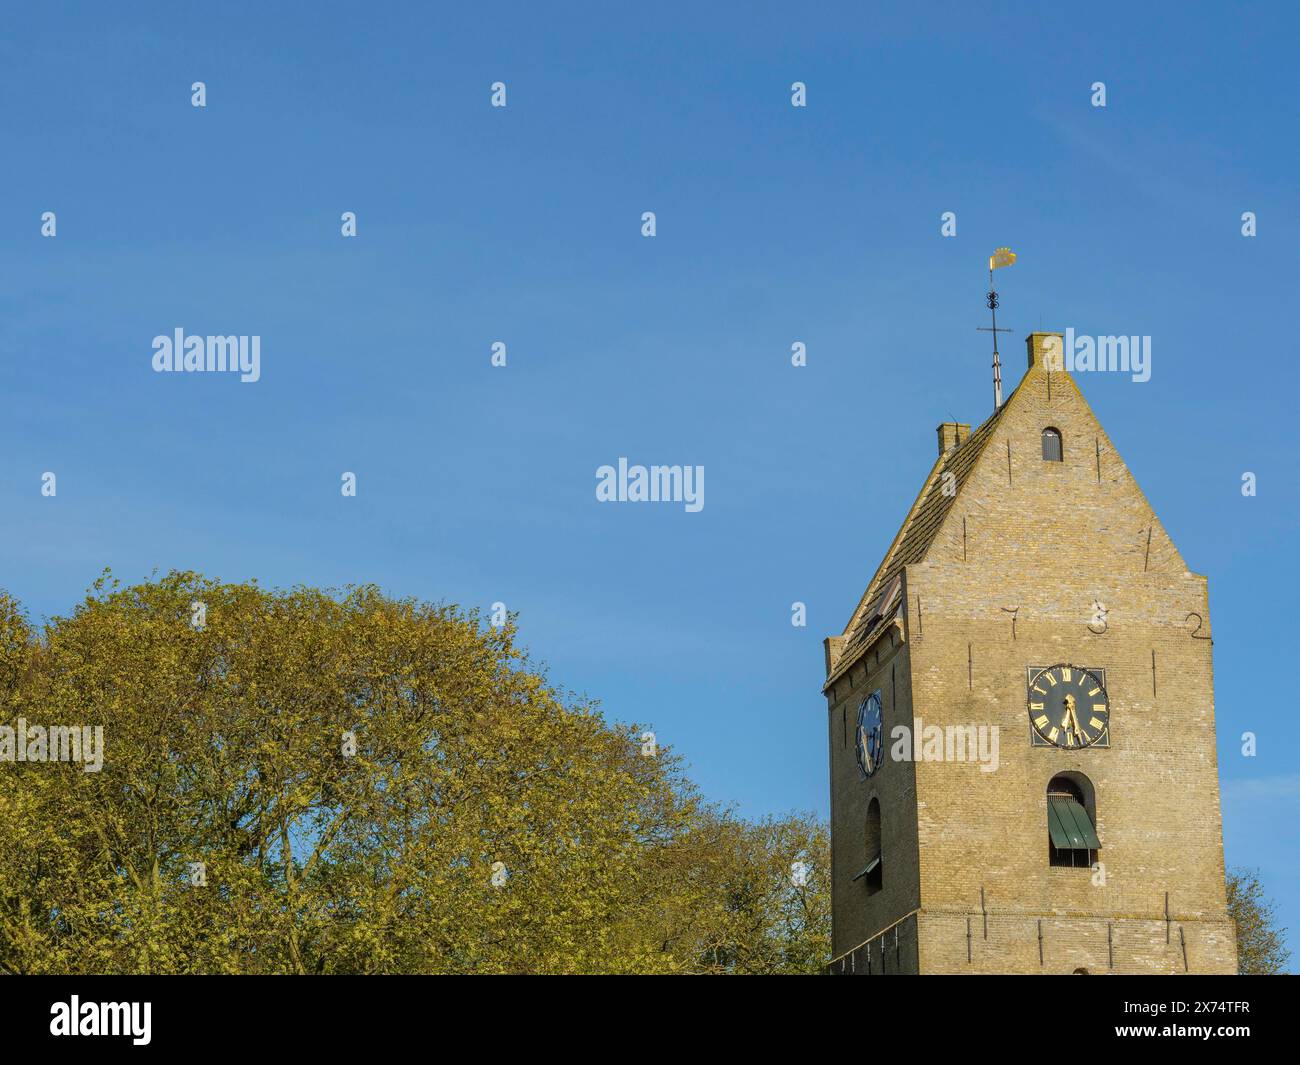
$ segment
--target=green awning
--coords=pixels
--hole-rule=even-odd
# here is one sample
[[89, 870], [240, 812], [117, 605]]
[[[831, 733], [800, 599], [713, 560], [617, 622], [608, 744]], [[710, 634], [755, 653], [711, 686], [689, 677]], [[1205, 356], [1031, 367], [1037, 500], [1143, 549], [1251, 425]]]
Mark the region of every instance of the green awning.
[[881, 863], [881, 855], [877, 854], [863, 869], [852, 877], [852, 881], [856, 881], [869, 874]]
[[1048, 805], [1048, 821], [1049, 833], [1052, 845], [1058, 850], [1068, 850], [1072, 847], [1069, 835], [1062, 823], [1061, 818], [1057, 811], [1054, 799], [1049, 798]]
[[1095, 850], [1101, 847], [1093, 825], [1086, 811], [1076, 800], [1068, 796], [1048, 795], [1048, 826], [1053, 846], [1060, 850]]

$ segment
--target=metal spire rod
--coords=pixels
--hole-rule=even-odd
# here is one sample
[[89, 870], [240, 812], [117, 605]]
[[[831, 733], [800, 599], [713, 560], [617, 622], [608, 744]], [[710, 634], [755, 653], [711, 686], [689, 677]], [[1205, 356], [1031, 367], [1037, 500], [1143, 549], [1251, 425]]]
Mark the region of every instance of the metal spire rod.
[[996, 291], [994, 291], [992, 269], [989, 269], [989, 291], [988, 302], [992, 317], [993, 355], [994, 395], [994, 410], [999, 410], [1002, 404], [1001, 371], [997, 342], [996, 309], [999, 303]]
[[977, 327], [977, 331], [991, 331], [993, 339], [993, 363], [994, 411], [999, 410], [1002, 404], [1002, 388], [1000, 358], [997, 343], [997, 332], [1010, 332], [1010, 329], [999, 329], [996, 324], [996, 310], [999, 305], [998, 293], [993, 289], [993, 273], [992, 260], [990, 260], [989, 279], [989, 289], [987, 295], [987, 304], [992, 314], [992, 328], [984, 327]]

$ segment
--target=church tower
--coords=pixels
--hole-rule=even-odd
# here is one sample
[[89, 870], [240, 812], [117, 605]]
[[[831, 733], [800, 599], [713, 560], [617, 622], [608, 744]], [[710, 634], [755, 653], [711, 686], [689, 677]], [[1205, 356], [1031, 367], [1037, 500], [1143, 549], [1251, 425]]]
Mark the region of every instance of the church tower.
[[825, 640], [832, 831], [833, 973], [1234, 973], [1235, 935], [1227, 913], [1215, 737], [1211, 631], [1206, 578], [1190, 571], [1062, 363], [1062, 334], [1034, 332], [1028, 339], [1028, 371], [1008, 399], [977, 430], [956, 422], [939, 425], [936, 462], [843, 633]]

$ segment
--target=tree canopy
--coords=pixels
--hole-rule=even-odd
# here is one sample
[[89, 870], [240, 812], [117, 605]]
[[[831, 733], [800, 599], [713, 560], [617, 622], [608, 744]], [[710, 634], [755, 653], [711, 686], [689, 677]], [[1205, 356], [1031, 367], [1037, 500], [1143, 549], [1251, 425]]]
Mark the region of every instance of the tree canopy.
[[829, 955], [828, 844], [824, 827], [805, 815], [750, 823], [702, 801], [670, 747], [644, 743], [639, 725], [608, 722], [595, 704], [559, 692], [517, 643], [516, 619], [496, 628], [471, 611], [386, 596], [375, 588], [272, 590], [250, 583], [222, 583], [186, 571], [126, 588], [105, 574], [72, 613], [33, 631], [16, 601], [0, 593], [0, 726], [103, 728], [102, 766], [39, 760], [0, 762], [0, 972], [47, 973], [813, 972]]
[[1243, 975], [1270, 975], [1286, 973], [1290, 955], [1284, 940], [1285, 929], [1277, 927], [1274, 904], [1265, 896], [1257, 870], [1235, 869], [1227, 873], [1227, 895], [1229, 912], [1235, 923], [1236, 931], [1239, 973]]

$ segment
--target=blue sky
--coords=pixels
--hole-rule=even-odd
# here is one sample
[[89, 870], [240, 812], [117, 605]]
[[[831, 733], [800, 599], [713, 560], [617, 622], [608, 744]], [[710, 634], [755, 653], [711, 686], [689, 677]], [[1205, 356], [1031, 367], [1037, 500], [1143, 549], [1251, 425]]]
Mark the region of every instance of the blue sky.
[[[1090, 374], [1082, 388], [1193, 570], [1209, 574], [1228, 863], [1259, 866], [1288, 926], [1299, 929], [1300, 727], [1285, 678], [1296, 649], [1297, 532], [1296, 291], [1298, 120], [1291, 48], [1300, 20], [1283, 6], [1089, 6], [1069, 15], [1029, 5], [745, 5], [745, 16], [684, 5], [371, 5], [142, 5], [129, 12], [55, 3], [9, 13], [0, 58], [0, 354], [5, 370], [0, 426], [0, 581], [39, 618], [69, 610], [105, 564], [128, 580], [173, 567], [272, 584], [376, 582], [395, 593], [520, 611], [523, 637], [561, 685], [601, 699], [612, 717], [647, 722], [685, 757], [706, 793], [750, 813], [827, 807], [821, 637], [841, 629], [930, 465], [939, 420], [981, 421], [990, 408], [983, 261], [998, 244], [1014, 247], [1021, 261], [1000, 275], [1008, 387], [1020, 379], [1024, 333], [1039, 328], [1153, 336], [1152, 381]], [[706, 509], [597, 505], [593, 471], [621, 457], [706, 466]], [[174, 329], [262, 336], [262, 380], [151, 372], [151, 338]], [[357, 212], [359, 237], [340, 237], [341, 212]], [[489, 85], [506, 82], [508, 107], [489, 107]], [[338, 493], [343, 470], [359, 475], [355, 500]], [[1257, 212], [1259, 236], [1241, 237], [1241, 212]], [[808, 107], [790, 107], [791, 82], [807, 83]], [[941, 212], [957, 212], [958, 236], [940, 237]], [[794, 600], [808, 604], [808, 628], [789, 625]], [[58, 473], [58, 497], [40, 496], [42, 472]], [[43, 211], [57, 212], [58, 237], [40, 237]], [[807, 344], [808, 367], [789, 366], [792, 342]], [[1244, 730], [1258, 733], [1258, 756], [1240, 756]], [[642, 211], [657, 213], [657, 237], [640, 236]], [[207, 83], [207, 108], [190, 106], [193, 81]], [[507, 343], [508, 367], [488, 365], [496, 340]], [[1090, 106], [1092, 82], [1106, 82], [1107, 108]], [[1242, 472], [1257, 474], [1258, 496], [1240, 495]]]

